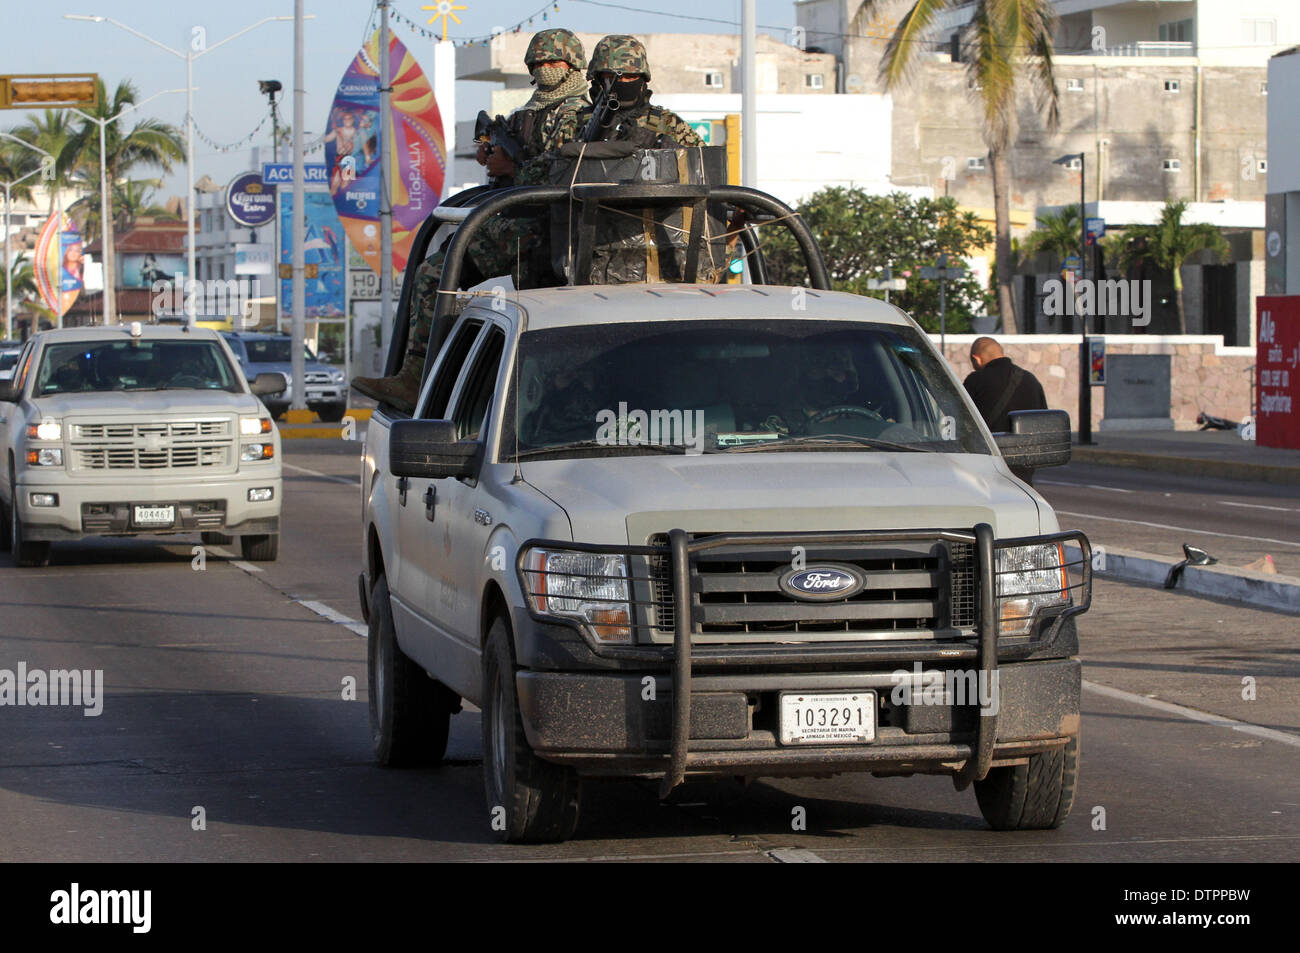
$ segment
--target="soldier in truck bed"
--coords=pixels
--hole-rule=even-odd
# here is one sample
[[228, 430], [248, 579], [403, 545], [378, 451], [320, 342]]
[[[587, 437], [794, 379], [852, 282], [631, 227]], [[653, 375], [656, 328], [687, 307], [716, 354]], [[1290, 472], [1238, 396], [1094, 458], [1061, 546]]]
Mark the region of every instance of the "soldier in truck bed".
[[[476, 159], [487, 167], [489, 176], [522, 185], [544, 181], [545, 155], [576, 136], [578, 112], [587, 105], [584, 77], [585, 52], [576, 35], [565, 29], [547, 29], [533, 36], [524, 57], [536, 88], [528, 102], [508, 118], [508, 125], [523, 149], [524, 160], [518, 169], [500, 149], [490, 151], [481, 144]], [[359, 392], [408, 413], [413, 412], [424, 367], [444, 257], [440, 250], [418, 266], [414, 280], [411, 317], [403, 365], [395, 376], [382, 378], [355, 377], [351, 384]], [[513, 273], [515, 261], [530, 259], [532, 247], [540, 238], [543, 223], [535, 217], [499, 217], [480, 230], [469, 248], [468, 271], [484, 276]]]
[[[639, 40], [629, 35], [608, 35], [599, 41], [592, 54], [587, 74], [591, 84], [591, 96], [593, 103], [608, 89], [618, 101], [618, 109], [613, 114], [610, 126], [594, 137], [608, 141], [629, 141], [642, 148], [658, 148], [668, 146], [698, 147], [704, 144], [697, 133], [677, 114], [649, 102], [653, 92], [648, 87], [651, 73], [645, 48]], [[579, 135], [591, 119], [593, 107], [587, 107], [577, 116]]]

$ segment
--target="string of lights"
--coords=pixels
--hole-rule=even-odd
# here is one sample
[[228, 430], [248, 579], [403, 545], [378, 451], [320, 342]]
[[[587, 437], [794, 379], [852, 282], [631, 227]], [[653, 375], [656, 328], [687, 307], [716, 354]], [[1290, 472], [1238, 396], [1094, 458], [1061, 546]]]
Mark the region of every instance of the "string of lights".
[[[554, 16], [560, 9], [560, 4], [554, 0], [510, 26], [505, 26], [490, 33], [467, 37], [453, 38], [449, 37], [447, 41], [458, 47], [481, 46], [486, 47], [498, 33], [519, 33], [526, 27], [536, 26], [540, 23], [549, 25]], [[389, 15], [394, 22], [406, 26], [408, 31], [423, 38], [431, 39], [436, 42], [441, 40], [441, 31], [415, 22], [391, 7]]]

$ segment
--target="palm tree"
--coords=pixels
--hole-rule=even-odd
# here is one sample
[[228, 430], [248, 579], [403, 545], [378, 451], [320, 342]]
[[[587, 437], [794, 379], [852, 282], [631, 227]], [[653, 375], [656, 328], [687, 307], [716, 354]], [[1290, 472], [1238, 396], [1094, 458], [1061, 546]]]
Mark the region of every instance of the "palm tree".
[[[1051, 53], [1058, 14], [1050, 0], [975, 0], [964, 42], [963, 56], [972, 88], [976, 89], [983, 113], [985, 141], [989, 151], [995, 212], [995, 253], [998, 305], [1005, 333], [1017, 333], [1013, 293], [1013, 267], [1009, 199], [1011, 181], [1008, 154], [1017, 132], [1016, 100], [1018, 73], [1024, 69], [1047, 128], [1053, 132], [1058, 125], [1059, 107]], [[894, 89], [904, 82], [926, 44], [925, 36], [939, 13], [968, 5], [969, 0], [916, 0], [902, 17], [884, 52], [880, 73], [887, 88]], [[891, 0], [864, 0], [862, 14], [867, 17]]]
[[69, 170], [64, 159], [64, 151], [73, 134], [72, 124], [73, 114], [62, 110], [46, 109], [40, 114], [28, 114], [26, 123], [13, 130], [13, 134], [56, 158], [51, 178], [42, 182], [48, 193], [48, 215], [54, 215], [59, 193], [69, 186]]
[[[0, 140], [0, 182], [15, 183], [19, 179], [30, 175], [33, 170], [39, 166], [40, 157], [32, 151], [7, 140]], [[12, 186], [10, 193], [11, 200], [33, 201], [32, 178], [26, 180]]]
[[1181, 268], [1192, 255], [1207, 249], [1217, 256], [1228, 254], [1228, 243], [1217, 227], [1205, 223], [1183, 224], [1182, 218], [1187, 208], [1187, 201], [1180, 200], [1175, 202], [1166, 202], [1156, 225], [1129, 227], [1120, 242], [1118, 258], [1121, 270], [1127, 274], [1134, 266], [1148, 262], [1161, 269], [1171, 273], [1177, 308], [1180, 334], [1186, 334], [1186, 317]]
[[1042, 252], [1047, 252], [1062, 260], [1080, 253], [1080, 232], [1079, 205], [1065, 206], [1059, 211], [1036, 217], [1038, 226], [1020, 245], [1021, 261], [1027, 261]]
[[[12, 283], [12, 297], [16, 304], [21, 304], [23, 299], [35, 296], [38, 292], [32, 262], [23, 254], [19, 254], [13, 261], [7, 273], [5, 268], [0, 267], [0, 302], [7, 300], [6, 292]], [[3, 337], [12, 337], [12, 315], [5, 315]]]

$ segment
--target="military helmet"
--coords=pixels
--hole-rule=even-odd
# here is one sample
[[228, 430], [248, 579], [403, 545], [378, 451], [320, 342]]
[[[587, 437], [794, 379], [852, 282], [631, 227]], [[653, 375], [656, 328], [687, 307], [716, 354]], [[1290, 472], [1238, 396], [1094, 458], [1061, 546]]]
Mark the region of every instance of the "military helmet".
[[638, 39], [629, 35], [607, 35], [600, 40], [593, 51], [587, 73], [588, 79], [594, 79], [597, 73], [604, 71], [617, 72], [625, 74], [639, 73], [645, 76], [648, 81], [651, 77], [647, 54], [643, 45]]
[[564, 61], [576, 70], [582, 71], [586, 65], [583, 47], [577, 36], [567, 29], [554, 28], [541, 31], [534, 35], [529, 44], [525, 56], [525, 62], [530, 71], [537, 63], [552, 61]]

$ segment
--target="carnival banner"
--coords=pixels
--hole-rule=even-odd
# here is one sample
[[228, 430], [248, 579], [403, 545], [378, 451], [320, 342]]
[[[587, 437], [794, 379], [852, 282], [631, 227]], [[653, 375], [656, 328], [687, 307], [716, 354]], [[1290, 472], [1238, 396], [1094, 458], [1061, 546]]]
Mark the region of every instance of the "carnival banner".
[[415, 232], [439, 202], [446, 172], [447, 157], [441, 116], [430, 84], [420, 66], [396, 36], [390, 35], [389, 54], [391, 95], [385, 145], [379, 142], [378, 30], [346, 70], [330, 109], [324, 141], [329, 193], [349, 239], [375, 273], [379, 273], [380, 234], [379, 221], [380, 155], [387, 154], [393, 215], [393, 267], [403, 271]]
[[59, 316], [65, 314], [78, 297], [84, 286], [84, 262], [82, 248], [82, 239], [76, 226], [66, 213], [58, 213], [49, 217], [38, 238], [34, 259], [34, 275], [40, 297], [46, 306]]

